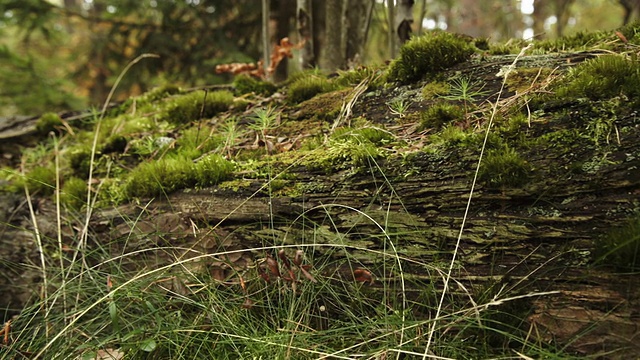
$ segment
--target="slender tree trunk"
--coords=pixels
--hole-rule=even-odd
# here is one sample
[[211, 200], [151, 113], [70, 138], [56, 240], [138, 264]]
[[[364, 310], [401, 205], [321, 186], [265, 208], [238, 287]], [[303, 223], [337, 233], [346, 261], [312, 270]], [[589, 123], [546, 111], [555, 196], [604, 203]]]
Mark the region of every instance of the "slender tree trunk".
[[314, 50], [314, 42], [313, 19], [314, 15], [312, 9], [311, 0], [297, 0], [297, 13], [296, 17], [297, 25], [297, 29], [299, 37], [299, 41], [304, 41], [304, 45], [300, 52], [300, 64], [303, 69], [311, 68], [316, 66], [316, 58]]
[[[271, 16], [275, 23], [274, 39], [272, 39], [272, 43], [279, 43], [282, 38], [289, 37], [291, 31], [290, 26], [291, 19], [294, 13], [295, 4], [295, 0], [278, 0], [276, 1], [272, 0], [272, 5], [277, 5], [272, 7], [273, 11]], [[273, 79], [276, 83], [287, 79], [288, 71], [288, 58], [284, 57], [281, 61], [278, 66], [277, 66], [273, 75]]]
[[345, 56], [342, 45], [343, 6], [342, 1], [338, 0], [326, 0], [325, 3], [325, 42], [323, 47], [324, 55], [324, 68], [331, 71], [344, 68], [345, 66]]
[[270, 36], [269, 32], [270, 12], [270, 4], [269, 0], [262, 0], [262, 36], [263, 58], [263, 66], [265, 73], [269, 65], [270, 57]]
[[420, 9], [418, 21], [417, 26], [417, 34], [418, 36], [422, 35], [423, 31], [423, 25], [422, 25], [426, 15], [427, 9], [426, 4], [427, 0], [422, 0], [420, 4]]
[[547, 0], [534, 0], [533, 5], [534, 7], [532, 16], [533, 20], [533, 30], [535, 38], [546, 38], [544, 24], [547, 17], [548, 9], [548, 4]]
[[375, 4], [375, 0], [351, 0], [344, 3], [349, 5], [346, 11], [346, 15], [347, 25], [343, 35], [346, 37], [346, 61], [350, 68], [360, 63], [366, 41], [372, 11]]
[[398, 37], [398, 44], [401, 45], [408, 41], [412, 33], [413, 13], [414, 0], [399, 0], [396, 9], [395, 28], [395, 32]]
[[386, 4], [387, 4], [388, 29], [388, 43], [390, 58], [395, 58], [397, 54], [396, 45], [395, 25], [394, 22], [395, 17], [394, 4], [394, 0], [387, 0]]

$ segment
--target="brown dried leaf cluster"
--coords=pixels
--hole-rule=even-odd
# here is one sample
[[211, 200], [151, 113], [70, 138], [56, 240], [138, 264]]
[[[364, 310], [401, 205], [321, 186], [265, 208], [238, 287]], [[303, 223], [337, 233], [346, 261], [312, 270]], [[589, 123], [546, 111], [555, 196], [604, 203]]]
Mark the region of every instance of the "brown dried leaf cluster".
[[245, 74], [263, 79], [272, 75], [279, 64], [284, 58], [293, 58], [293, 49], [299, 49], [304, 46], [304, 41], [294, 45], [287, 37], [280, 39], [280, 43], [275, 45], [270, 57], [270, 63], [265, 72], [262, 59], [256, 63], [237, 63], [221, 64], [216, 66], [215, 71], [217, 74], [226, 73], [230, 73], [234, 75]]

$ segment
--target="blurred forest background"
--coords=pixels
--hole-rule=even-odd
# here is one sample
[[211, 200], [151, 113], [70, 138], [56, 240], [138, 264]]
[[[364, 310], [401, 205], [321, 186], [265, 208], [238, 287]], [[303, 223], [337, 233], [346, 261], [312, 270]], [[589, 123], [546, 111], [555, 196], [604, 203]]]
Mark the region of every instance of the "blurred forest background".
[[[265, 44], [270, 48], [287, 35], [294, 44], [301, 41], [297, 11], [301, 6], [312, 15], [314, 60], [304, 64], [329, 72], [362, 64], [379, 64], [393, 57], [389, 18], [398, 16], [404, 5], [410, 4], [411, 29], [413, 36], [434, 28], [495, 40], [552, 38], [588, 30], [613, 29], [637, 18], [640, 11], [640, 0], [395, 0], [367, 0], [51, 0], [0, 0], [0, 116], [80, 109], [102, 104], [120, 71], [132, 60], [143, 53], [158, 54], [159, 58], [145, 58], [129, 71], [118, 88], [116, 99], [123, 99], [167, 82], [187, 87], [227, 83], [233, 78], [230, 74], [215, 74], [215, 65], [239, 62], [254, 63], [262, 57]], [[336, 53], [335, 28], [346, 22], [346, 14], [356, 19], [361, 32], [354, 50], [337, 61], [330, 59]], [[303, 67], [299, 55], [282, 63], [273, 78], [279, 82]], [[268, 24], [268, 38], [262, 39], [263, 24]], [[296, 55], [305, 50], [293, 50]]]

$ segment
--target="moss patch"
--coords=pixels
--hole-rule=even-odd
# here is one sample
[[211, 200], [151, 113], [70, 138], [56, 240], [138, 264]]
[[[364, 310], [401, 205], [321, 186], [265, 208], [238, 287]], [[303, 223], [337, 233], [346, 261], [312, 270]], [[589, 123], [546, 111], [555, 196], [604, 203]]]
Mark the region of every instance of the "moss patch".
[[295, 104], [310, 99], [318, 94], [325, 93], [336, 89], [337, 86], [328, 79], [322, 76], [314, 75], [310, 75], [299, 78], [291, 83], [288, 90], [288, 98], [290, 102]]
[[459, 63], [468, 60], [474, 51], [472, 46], [468, 40], [457, 35], [441, 31], [436, 31], [420, 37], [416, 37], [404, 44], [400, 50], [400, 57], [391, 63], [388, 75], [388, 81], [410, 82], [419, 80], [426, 76], [434, 74]]
[[207, 92], [201, 90], [178, 96], [170, 100], [162, 113], [160, 118], [174, 124], [181, 124], [202, 118], [207, 118], [212, 117], [221, 112], [228, 110], [233, 103], [234, 97], [232, 93], [228, 91], [221, 91]]

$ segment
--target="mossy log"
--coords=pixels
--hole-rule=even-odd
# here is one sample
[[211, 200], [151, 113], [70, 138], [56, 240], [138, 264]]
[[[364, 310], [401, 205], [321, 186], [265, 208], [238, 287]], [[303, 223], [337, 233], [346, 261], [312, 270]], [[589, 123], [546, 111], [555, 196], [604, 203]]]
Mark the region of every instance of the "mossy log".
[[[152, 201], [146, 208], [128, 206], [109, 212], [101, 212], [96, 219], [96, 229], [103, 223], [104, 235], [111, 238], [143, 233], [144, 244], [129, 243], [130, 249], [158, 245], [162, 241], [194, 249], [194, 253], [249, 249], [286, 245], [313, 246], [313, 242], [333, 241], [327, 236], [318, 238], [318, 228], [324, 227], [327, 233], [339, 234], [342, 244], [349, 244], [351, 254], [376, 276], [373, 289], [387, 281], [397, 281], [398, 274], [384, 273], [381, 259], [357, 247], [383, 251], [389, 239], [402, 255], [446, 267], [452, 256], [469, 197], [477, 151], [452, 152], [445, 159], [427, 155], [413, 158], [410, 163], [380, 163], [385, 172], [339, 173], [330, 175], [299, 173], [296, 181], [314, 190], [299, 196], [268, 197], [260, 188], [266, 184], [257, 182], [240, 191], [217, 189], [192, 190], [175, 193], [165, 200]], [[619, 225], [636, 205], [640, 186], [640, 159], [609, 165], [594, 174], [573, 174], [557, 178], [558, 159], [542, 154], [529, 162], [549, 175], [518, 189], [491, 189], [477, 185], [462, 235], [453, 277], [470, 289], [510, 289], [512, 295], [535, 291], [556, 293], [532, 298], [528, 323], [543, 341], [554, 342], [579, 354], [609, 353], [610, 358], [628, 358], [640, 354], [637, 339], [640, 321], [640, 281], [638, 277], [616, 273], [613, 269], [592, 266], [593, 239]], [[639, 154], [640, 129], [636, 126], [635, 133], [626, 135], [614, 157], [629, 153]], [[427, 280], [442, 288], [439, 276], [428, 275], [423, 268], [406, 266], [404, 276]], [[242, 267], [265, 255], [265, 250], [248, 251]], [[164, 254], [167, 263], [183, 257], [184, 253]], [[411, 288], [410, 281], [406, 293], [420, 293], [423, 289]], [[135, 225], [124, 223], [122, 218], [139, 219]], [[155, 240], [149, 240], [148, 233], [163, 234]], [[303, 227], [302, 213], [306, 224], [314, 224], [315, 229]], [[381, 224], [388, 236], [371, 219]], [[200, 229], [194, 237], [194, 223]]]
[[[352, 267], [340, 267], [342, 257], [371, 272], [374, 281], [366, 284], [373, 292], [406, 278], [406, 296], [424, 300], [426, 283], [441, 292], [444, 286], [441, 275], [427, 270], [421, 263], [446, 271], [455, 252], [453, 278], [472, 295], [543, 295], [526, 297], [527, 325], [540, 341], [555, 344], [577, 354], [624, 359], [639, 357], [640, 281], [637, 276], [621, 274], [612, 264], [594, 266], [594, 240], [620, 226], [639, 208], [640, 180], [640, 128], [635, 111], [620, 111], [614, 125], [621, 130], [606, 151], [598, 144], [603, 138], [563, 137], [584, 120], [572, 114], [585, 109], [585, 103], [563, 101], [540, 106], [541, 110], [565, 114], [554, 118], [544, 118], [519, 131], [533, 140], [553, 133], [555, 141], [534, 142], [518, 148], [531, 171], [517, 186], [496, 186], [487, 173], [477, 182], [466, 219], [465, 215], [480, 153], [479, 145], [451, 147], [437, 152], [417, 151], [405, 157], [391, 157], [364, 168], [325, 173], [303, 167], [289, 171], [287, 182], [296, 190], [269, 195], [269, 183], [249, 179], [236, 190], [227, 184], [213, 188], [181, 190], [156, 200], [95, 211], [91, 220], [92, 241], [113, 245], [113, 256], [143, 249], [139, 258], [129, 257], [133, 270], [180, 263], [196, 265], [188, 270], [209, 271], [214, 278], [233, 274], [233, 267], [249, 272], [275, 247], [305, 248], [319, 258], [335, 248], [331, 255], [343, 279], [355, 279]], [[2, 258], [17, 264], [26, 258], [36, 264], [38, 260], [25, 200], [19, 196], [2, 196], [6, 220], [1, 241], [12, 246], [1, 252]], [[465, 74], [482, 79], [496, 94], [502, 81], [495, 73], [513, 62], [513, 58], [466, 65]], [[365, 96], [354, 108], [354, 117], [361, 115], [383, 124], [387, 119], [375, 114], [388, 114], [388, 94]], [[541, 55], [522, 58], [523, 67], [570, 66], [596, 54], [579, 53], [546, 57]], [[36, 209], [40, 233], [56, 241], [55, 211], [49, 200], [41, 200]], [[32, 282], [38, 282], [37, 266], [3, 271], [8, 283], [20, 283], [33, 292]], [[222, 260], [201, 255], [235, 250], [240, 255]], [[65, 240], [73, 247], [74, 228], [64, 228]], [[400, 260], [390, 255], [392, 247], [403, 260], [402, 272], [392, 264]], [[466, 296], [458, 285], [451, 284], [450, 292], [461, 299]], [[19, 295], [8, 302], [24, 303], [25, 296]], [[456, 253], [456, 245], [464, 218], [464, 227]], [[436, 302], [440, 294], [432, 292], [429, 296]]]

